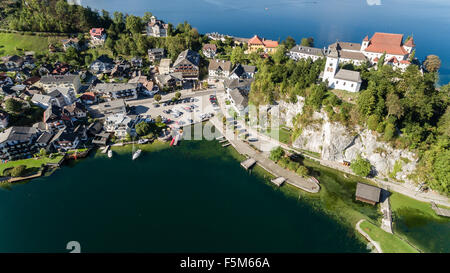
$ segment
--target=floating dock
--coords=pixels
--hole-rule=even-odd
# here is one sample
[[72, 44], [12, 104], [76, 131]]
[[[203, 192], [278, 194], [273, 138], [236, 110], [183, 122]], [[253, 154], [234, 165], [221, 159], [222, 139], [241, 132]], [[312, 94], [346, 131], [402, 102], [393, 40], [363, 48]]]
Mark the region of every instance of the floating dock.
[[245, 168], [247, 170], [248, 170], [253, 167], [256, 163], [256, 160], [252, 158], [249, 158], [245, 160], [246, 161], [241, 162], [241, 166]]
[[433, 210], [434, 210], [437, 215], [446, 217], [450, 217], [450, 210], [448, 209], [441, 208], [437, 206], [434, 202], [431, 202], [431, 206]]
[[223, 143], [229, 141], [225, 139], [221, 139], [223, 140], [219, 140], [219, 143]]
[[271, 182], [278, 186], [279, 187], [287, 180], [283, 177], [278, 177], [276, 178], [271, 180]]
[[232, 144], [230, 143], [226, 143], [221, 146], [223, 147], [227, 147]]

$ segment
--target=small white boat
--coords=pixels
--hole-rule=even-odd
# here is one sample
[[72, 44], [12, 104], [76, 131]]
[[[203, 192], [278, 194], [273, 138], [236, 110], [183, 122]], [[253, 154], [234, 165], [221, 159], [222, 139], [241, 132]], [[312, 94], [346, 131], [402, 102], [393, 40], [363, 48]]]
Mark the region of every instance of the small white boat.
[[112, 158], [113, 154], [112, 150], [111, 149], [107, 152], [109, 153], [107, 154], [109, 158]]
[[141, 154], [142, 150], [140, 149], [138, 150], [133, 154], [132, 159], [134, 160], [138, 158]]
[[138, 142], [138, 144], [145, 144], [149, 142], [149, 140], [147, 139], [140, 139]]

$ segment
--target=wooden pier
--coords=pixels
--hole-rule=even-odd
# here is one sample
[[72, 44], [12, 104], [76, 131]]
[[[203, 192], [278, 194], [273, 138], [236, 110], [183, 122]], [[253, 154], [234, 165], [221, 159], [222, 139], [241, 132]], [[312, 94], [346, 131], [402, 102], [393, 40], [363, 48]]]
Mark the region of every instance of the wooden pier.
[[287, 180], [283, 177], [278, 177], [276, 178], [271, 180], [271, 182], [278, 186], [279, 187]]
[[221, 146], [223, 147], [227, 147], [232, 144], [230, 143], [226, 143]]
[[241, 162], [241, 166], [245, 168], [247, 170], [248, 170], [253, 167], [256, 163], [256, 160], [252, 158], [249, 158], [245, 160], [246, 161]]
[[448, 209], [441, 208], [437, 206], [434, 202], [431, 202], [431, 206], [433, 210], [434, 210], [437, 215], [446, 217], [450, 217], [450, 210]]

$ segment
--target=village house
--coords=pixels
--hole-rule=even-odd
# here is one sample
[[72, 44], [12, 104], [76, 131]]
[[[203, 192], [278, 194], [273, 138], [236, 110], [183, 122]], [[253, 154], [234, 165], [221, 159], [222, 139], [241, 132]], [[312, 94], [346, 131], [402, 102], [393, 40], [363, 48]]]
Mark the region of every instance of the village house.
[[246, 65], [237, 64], [236, 66], [231, 72], [229, 76], [230, 79], [249, 79], [253, 78], [256, 72], [256, 66]]
[[294, 60], [297, 61], [301, 59], [306, 59], [310, 58], [313, 62], [321, 58], [325, 58], [325, 50], [323, 49], [304, 46], [300, 45], [295, 45], [289, 52], [289, 57]]
[[153, 62], [158, 61], [165, 57], [165, 53], [164, 48], [153, 48], [148, 50], [148, 55], [149, 61]]
[[214, 60], [211, 60], [208, 67], [208, 71], [209, 79], [214, 80], [224, 80], [224, 79], [229, 77], [231, 72], [232, 65], [230, 61], [218, 60], [212, 59]]
[[38, 94], [34, 94], [31, 99], [31, 102], [40, 107], [44, 109], [46, 109], [53, 103], [53, 99], [52, 97], [48, 95]]
[[93, 91], [97, 93], [104, 98], [108, 100], [114, 100], [121, 99], [130, 100], [137, 99], [137, 84], [125, 83], [101, 83], [93, 87]]
[[360, 72], [339, 68], [339, 53], [335, 48], [331, 48], [330, 52], [328, 53], [324, 70], [320, 76], [322, 80], [328, 83], [328, 87], [334, 89], [338, 89], [345, 90], [351, 92], [359, 92], [361, 85], [362, 81], [360, 76]]
[[157, 84], [161, 87], [159, 88], [173, 88], [182, 86], [183, 77], [181, 72], [177, 72], [173, 73], [160, 75], [156, 75], [155, 79]]
[[117, 99], [119, 100], [115, 100], [102, 103], [98, 104], [98, 111], [105, 116], [110, 114], [127, 113], [127, 111], [126, 104], [124, 99]]
[[35, 142], [38, 137], [40, 133], [36, 128], [32, 127], [21, 127], [13, 126], [0, 133], [0, 159], [5, 160], [14, 160], [26, 158], [31, 157], [37, 151], [37, 147], [35, 144]]
[[59, 151], [67, 151], [72, 149], [76, 149], [82, 140], [87, 140], [87, 128], [83, 125], [78, 125], [75, 129], [69, 128], [63, 128], [58, 131], [53, 137], [51, 141], [55, 149]]
[[174, 63], [173, 67], [173, 71], [176, 72], [181, 72], [184, 80], [198, 80], [199, 74], [200, 55], [196, 52], [189, 49], [187, 49], [179, 54], [179, 55]]
[[45, 111], [43, 115], [43, 122], [45, 125], [47, 131], [50, 131], [59, 130], [66, 127], [68, 125], [65, 123], [71, 124], [70, 118], [66, 116], [63, 116], [62, 109], [61, 107], [54, 105], [50, 105]]
[[64, 106], [63, 111], [65, 115], [66, 115], [73, 119], [71, 120], [85, 118], [87, 117], [87, 110], [85, 106], [81, 103], [77, 102], [72, 103], [72, 104]]
[[137, 90], [140, 92], [142, 92], [147, 95], [152, 96], [158, 92], [159, 91], [159, 87], [158, 86], [154, 84], [152, 80], [148, 80], [147, 76], [138, 76], [129, 80], [128, 83], [135, 84], [137, 84]]
[[85, 92], [80, 98], [81, 101], [85, 104], [89, 105], [93, 104], [97, 102], [97, 98], [94, 92]]
[[71, 47], [76, 49], [77, 51], [80, 50], [79, 43], [79, 39], [77, 38], [68, 38], [70, 39], [65, 39], [61, 41], [63, 46], [64, 51], [68, 51], [66, 50]]
[[124, 138], [128, 134], [133, 135], [135, 134], [134, 130], [134, 126], [136, 122], [136, 119], [124, 113], [120, 113], [116, 114], [107, 115], [104, 123], [104, 127], [105, 131], [110, 133], [114, 133], [115, 136], [119, 138]]
[[17, 71], [21, 69], [25, 62], [23, 58], [19, 56], [15, 55], [11, 56], [7, 56], [2, 58], [2, 60], [7, 71]]
[[161, 75], [165, 74], [169, 74], [170, 73], [171, 65], [171, 59], [167, 59], [161, 59], [160, 63], [158, 67], [159, 74]]
[[279, 45], [277, 41], [267, 40], [256, 35], [255, 36], [248, 40], [248, 48], [247, 53], [259, 52], [257, 51], [260, 50], [265, 53], [271, 54], [275, 53]]
[[152, 16], [150, 22], [149, 21], [146, 28], [147, 32], [147, 36], [158, 37], [167, 37], [168, 28], [168, 24], [165, 23], [161, 20], [157, 20], [155, 16]]
[[40, 80], [39, 84], [41, 88], [42, 88], [47, 92], [60, 88], [71, 88], [77, 93], [78, 93], [81, 87], [81, 83], [79, 75], [46, 75], [48, 76], [43, 76]]
[[90, 34], [91, 40], [90, 42], [92, 46], [103, 45], [106, 40], [107, 36], [106, 32], [104, 28], [93, 28], [90, 30]]
[[204, 44], [202, 50], [203, 54], [208, 58], [214, 58], [217, 52], [217, 46], [214, 44]]
[[102, 55], [94, 61], [89, 67], [90, 72], [94, 73], [92, 74], [110, 73], [112, 73], [111, 72], [115, 65], [112, 59], [105, 55]]

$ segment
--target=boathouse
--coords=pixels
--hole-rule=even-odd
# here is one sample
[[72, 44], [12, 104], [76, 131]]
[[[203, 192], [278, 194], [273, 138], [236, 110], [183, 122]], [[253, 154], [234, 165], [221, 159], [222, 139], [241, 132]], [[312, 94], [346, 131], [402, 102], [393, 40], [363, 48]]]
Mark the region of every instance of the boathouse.
[[377, 187], [370, 185], [362, 183], [357, 183], [356, 194], [356, 200], [374, 205], [380, 201], [380, 197], [381, 189]]

